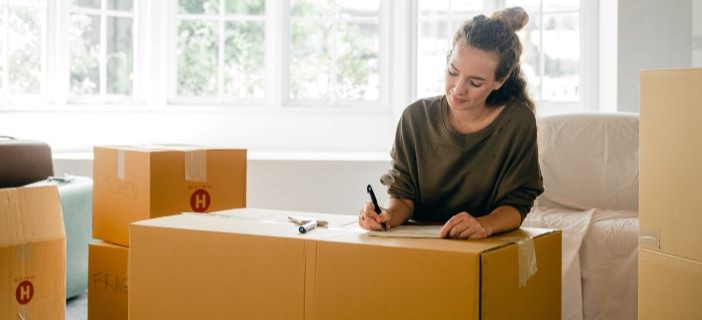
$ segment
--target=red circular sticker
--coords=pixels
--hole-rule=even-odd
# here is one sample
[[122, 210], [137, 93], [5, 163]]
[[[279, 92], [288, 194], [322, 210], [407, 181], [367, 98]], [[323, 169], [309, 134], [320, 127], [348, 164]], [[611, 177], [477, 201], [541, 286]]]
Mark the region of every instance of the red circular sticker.
[[29, 303], [33, 297], [34, 291], [33, 285], [30, 281], [26, 280], [21, 282], [18, 286], [16, 290], [16, 298], [19, 304], [23, 305]]
[[209, 194], [206, 190], [202, 189], [197, 189], [192, 193], [190, 200], [190, 204], [193, 211], [198, 212], [206, 212], [210, 205], [211, 199]]

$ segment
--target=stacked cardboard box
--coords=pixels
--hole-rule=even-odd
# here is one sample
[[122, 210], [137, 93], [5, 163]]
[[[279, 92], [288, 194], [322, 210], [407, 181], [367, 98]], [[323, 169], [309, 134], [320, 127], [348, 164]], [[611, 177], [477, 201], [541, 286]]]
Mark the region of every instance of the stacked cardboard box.
[[246, 170], [247, 158], [245, 149], [222, 149], [185, 146], [107, 146], [94, 148], [93, 177], [94, 181], [93, 198], [93, 237], [98, 240], [89, 245], [89, 274], [88, 307], [89, 319], [127, 319], [127, 299], [129, 292], [128, 268], [129, 236], [129, 225], [134, 222], [184, 212], [206, 212], [246, 206]]
[[702, 111], [702, 69], [642, 71], [641, 76], [640, 161], [640, 196], [639, 215], [641, 232], [639, 258], [639, 319], [699, 319], [702, 314], [702, 305], [698, 302], [702, 293], [702, 222], [702, 204], [699, 200], [702, 189]]
[[65, 279], [66, 247], [64, 225], [57, 186], [41, 186], [0, 189], [0, 319], [65, 319]]
[[[129, 318], [133, 320], [162, 318], [167, 319], [561, 319], [561, 235], [559, 231], [536, 229], [523, 229], [480, 241], [372, 237], [356, 227], [356, 216], [348, 216], [261, 210], [248, 208], [208, 214], [189, 214], [169, 216], [136, 223], [131, 226]], [[289, 215], [302, 215], [331, 222], [328, 228], [319, 227], [301, 235], [297, 226], [287, 221]]]

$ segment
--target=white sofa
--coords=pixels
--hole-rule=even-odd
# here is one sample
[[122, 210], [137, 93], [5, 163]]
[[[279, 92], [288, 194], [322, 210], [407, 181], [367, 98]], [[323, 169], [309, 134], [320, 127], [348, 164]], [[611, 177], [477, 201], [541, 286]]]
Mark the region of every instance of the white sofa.
[[545, 191], [537, 200], [535, 207], [524, 222], [524, 226], [563, 229], [563, 273], [562, 318], [569, 320], [592, 319], [604, 319], [633, 320], [637, 318], [637, 265], [639, 229], [638, 222], [638, 167], [639, 151], [638, 128], [639, 119], [638, 114], [624, 113], [581, 113], [539, 117], [539, 151]]

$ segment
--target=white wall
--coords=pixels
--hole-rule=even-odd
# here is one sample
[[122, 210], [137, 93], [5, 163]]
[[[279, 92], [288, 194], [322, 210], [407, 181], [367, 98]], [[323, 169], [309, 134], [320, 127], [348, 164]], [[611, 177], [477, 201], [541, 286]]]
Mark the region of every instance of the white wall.
[[682, 68], [691, 66], [692, 48], [691, 44], [692, 34], [692, 0], [661, 1], [657, 0], [619, 0], [618, 13], [617, 70], [617, 109], [620, 111], [639, 112], [639, 74], [641, 70], [657, 68]]
[[702, 67], [702, 0], [693, 0], [692, 8], [692, 30], [693, 42], [692, 46], [693, 51], [692, 56], [692, 67]]
[[[387, 201], [388, 197], [384, 187], [379, 182], [379, 177], [388, 170], [390, 164], [388, 155], [376, 154], [367, 154], [364, 160], [347, 155], [327, 157], [313, 154], [314, 158], [328, 158], [324, 160], [310, 160], [311, 157], [298, 157], [294, 159], [249, 159], [247, 170], [247, 205], [251, 207], [310, 212], [320, 212], [355, 215], [369, 198], [366, 192], [366, 184], [372, 184], [381, 205]], [[54, 155], [54, 167], [55, 175], [71, 174], [85, 176], [92, 176], [92, 161], [89, 155], [59, 155]]]

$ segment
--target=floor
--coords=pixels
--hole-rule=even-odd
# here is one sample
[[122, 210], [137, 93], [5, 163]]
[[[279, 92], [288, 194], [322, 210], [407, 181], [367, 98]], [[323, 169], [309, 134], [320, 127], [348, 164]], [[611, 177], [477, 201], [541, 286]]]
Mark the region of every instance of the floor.
[[78, 296], [68, 299], [66, 303], [66, 320], [87, 320], [87, 292], [85, 292]]

